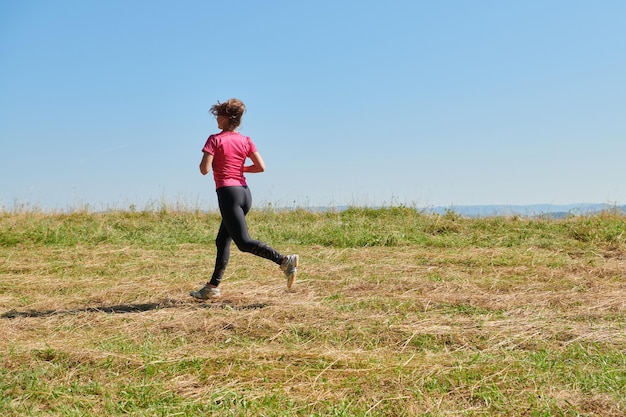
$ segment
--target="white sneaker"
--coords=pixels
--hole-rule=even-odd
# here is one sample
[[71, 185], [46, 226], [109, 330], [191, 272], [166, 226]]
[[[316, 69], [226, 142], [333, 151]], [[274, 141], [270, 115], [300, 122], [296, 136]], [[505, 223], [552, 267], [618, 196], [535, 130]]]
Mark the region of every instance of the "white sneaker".
[[198, 291], [190, 291], [190, 295], [195, 298], [204, 300], [208, 299], [217, 298], [221, 297], [221, 293], [220, 289], [216, 287], [211, 287], [208, 283]]
[[287, 288], [291, 288], [291, 287], [295, 281], [296, 276], [297, 272], [297, 268], [299, 260], [299, 256], [297, 254], [293, 254], [287, 256], [281, 265], [280, 268], [284, 273], [287, 279]]

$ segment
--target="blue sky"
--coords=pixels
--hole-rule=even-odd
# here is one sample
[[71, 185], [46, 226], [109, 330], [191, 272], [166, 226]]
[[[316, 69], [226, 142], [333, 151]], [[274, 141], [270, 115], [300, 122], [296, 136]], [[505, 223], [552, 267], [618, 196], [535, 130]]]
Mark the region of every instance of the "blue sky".
[[0, 4], [0, 208], [25, 204], [57, 211], [87, 206], [96, 209], [173, 205], [211, 209], [216, 207], [212, 177], [198, 174], [202, 145], [217, 126], [207, 111], [216, 101], [238, 96], [249, 107], [240, 130], [255, 141], [268, 166], [264, 174], [247, 175], [257, 206], [320, 206], [408, 204], [418, 206], [492, 204], [626, 203], [626, 2], [620, 0], [464, 1], [250, 1], [30, 1], [4, 0]]

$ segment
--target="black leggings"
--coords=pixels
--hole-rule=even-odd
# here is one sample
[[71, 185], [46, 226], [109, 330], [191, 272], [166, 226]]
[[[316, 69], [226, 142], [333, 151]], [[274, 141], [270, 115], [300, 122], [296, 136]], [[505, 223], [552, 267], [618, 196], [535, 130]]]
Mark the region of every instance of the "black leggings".
[[252, 196], [248, 186], [230, 186], [217, 189], [218, 202], [222, 218], [218, 234], [215, 241], [217, 248], [215, 267], [210, 283], [211, 285], [218, 286], [223, 276], [230, 257], [230, 245], [233, 240], [239, 250], [253, 254], [272, 261], [280, 265], [285, 257], [265, 243], [251, 239], [248, 231], [245, 217], [252, 205]]

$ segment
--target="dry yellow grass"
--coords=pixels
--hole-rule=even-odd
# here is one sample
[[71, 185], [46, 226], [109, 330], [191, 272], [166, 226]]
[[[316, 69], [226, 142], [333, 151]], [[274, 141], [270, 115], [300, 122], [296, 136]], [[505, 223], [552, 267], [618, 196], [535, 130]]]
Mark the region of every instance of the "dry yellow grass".
[[123, 242], [66, 246], [35, 244], [4, 246], [0, 260], [0, 343], [2, 415], [442, 415], [556, 415], [621, 416], [626, 414], [626, 256], [621, 242], [576, 248], [554, 241], [554, 245], [482, 246], [465, 244], [454, 246], [407, 245], [360, 247], [337, 247], [281, 241], [283, 248], [301, 253], [301, 273], [293, 291], [287, 291], [281, 272], [270, 262], [234, 251], [219, 301], [196, 302], [187, 293], [205, 279], [213, 264], [212, 245], [184, 242], [162, 248]]

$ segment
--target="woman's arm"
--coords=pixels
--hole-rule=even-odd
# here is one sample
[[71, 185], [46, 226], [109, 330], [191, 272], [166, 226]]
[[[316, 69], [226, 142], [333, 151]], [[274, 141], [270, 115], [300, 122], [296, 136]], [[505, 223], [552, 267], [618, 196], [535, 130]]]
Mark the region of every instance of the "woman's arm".
[[255, 152], [250, 156], [250, 160], [251, 158], [253, 164], [248, 166], [244, 166], [244, 172], [251, 173], [260, 173], [265, 171], [265, 164], [259, 152]]
[[213, 159], [213, 155], [206, 152], [205, 153], [204, 151], [202, 160], [199, 166], [201, 174], [206, 175], [210, 170], [212, 163]]

